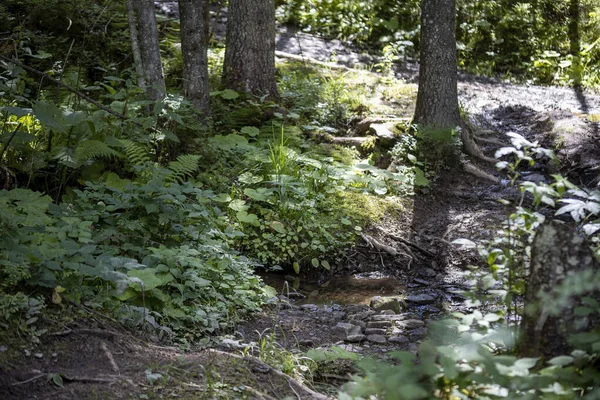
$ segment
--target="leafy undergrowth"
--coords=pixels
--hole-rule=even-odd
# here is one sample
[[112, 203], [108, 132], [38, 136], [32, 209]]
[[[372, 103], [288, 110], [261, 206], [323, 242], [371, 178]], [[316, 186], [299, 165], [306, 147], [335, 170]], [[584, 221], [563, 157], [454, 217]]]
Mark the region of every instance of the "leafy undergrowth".
[[[387, 89], [413, 98], [415, 89], [362, 71], [350, 76], [344, 72], [307, 70], [301, 75], [295, 67], [281, 69], [282, 106], [229, 90], [212, 92], [213, 116], [204, 124], [199, 124], [192, 106], [174, 93], [150, 115], [129, 71], [86, 85], [113, 110], [125, 114], [126, 118], [82, 105], [72, 105], [70, 96], [55, 98], [53, 87], [33, 86], [34, 80], [23, 70], [5, 69], [1, 89], [10, 95], [2, 99], [0, 182], [5, 189], [0, 192], [2, 236], [0, 240], [0, 311], [3, 342], [13, 346], [26, 341], [33, 349], [44, 335], [55, 330], [44, 321], [66, 305], [80, 305], [109, 316], [131, 329], [142, 329], [164, 341], [190, 348], [207, 336], [230, 329], [242, 316], [257, 311], [274, 292], [253, 273], [256, 268], [294, 270], [332, 270], [342, 261], [343, 252], [354, 245], [363, 228], [392, 211], [402, 212], [401, 201], [388, 195], [412, 193], [418, 167], [411, 165], [394, 172], [378, 168], [363, 149], [348, 149], [315, 139], [315, 133], [344, 134], [352, 119], [368, 113], [367, 97], [384, 99]], [[210, 60], [218, 69], [220, 50], [214, 51]]]

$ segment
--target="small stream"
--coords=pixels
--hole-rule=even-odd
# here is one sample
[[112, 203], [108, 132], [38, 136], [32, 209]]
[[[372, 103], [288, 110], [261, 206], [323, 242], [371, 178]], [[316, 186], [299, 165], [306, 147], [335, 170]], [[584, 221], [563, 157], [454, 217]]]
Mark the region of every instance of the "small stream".
[[379, 273], [361, 274], [349, 276], [338, 276], [323, 281], [311, 280], [302, 280], [298, 277], [279, 273], [265, 272], [260, 274], [266, 284], [276, 289], [278, 293], [295, 299], [295, 304], [301, 305], [305, 304], [328, 305], [338, 304], [342, 305], [353, 304], [363, 304], [368, 305], [374, 296], [392, 296], [402, 294], [406, 289], [403, 283], [396, 279]]

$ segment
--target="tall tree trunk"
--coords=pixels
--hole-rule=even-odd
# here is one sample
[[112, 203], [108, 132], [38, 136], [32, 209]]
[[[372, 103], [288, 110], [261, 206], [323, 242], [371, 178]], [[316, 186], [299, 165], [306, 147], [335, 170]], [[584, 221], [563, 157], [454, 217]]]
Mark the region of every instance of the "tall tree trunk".
[[273, 98], [277, 98], [277, 92], [275, 76], [275, 7], [274, 0], [230, 0], [227, 26], [226, 47], [222, 81], [225, 87], [235, 90], [244, 91], [259, 95], [267, 95]]
[[491, 161], [483, 155], [471, 137], [469, 129], [462, 119], [459, 110], [457, 87], [457, 59], [455, 29], [456, 0], [421, 0], [421, 27], [419, 84], [415, 114], [413, 119], [414, 123], [426, 129], [453, 129], [460, 126], [464, 149], [469, 154], [486, 161]]
[[127, 6], [129, 29], [130, 27], [130, 34], [132, 46], [132, 51], [133, 57], [136, 73], [138, 76], [138, 85], [142, 90], [146, 91], [146, 87], [143, 67], [142, 62], [140, 49], [139, 44], [139, 37], [136, 20], [133, 0], [127, 0], [126, 6]]
[[208, 48], [209, 22], [209, 0], [179, 0], [181, 32], [181, 45], [183, 61], [183, 86], [185, 94], [202, 113], [207, 115], [209, 110], [208, 60], [207, 52]]
[[141, 57], [146, 85], [146, 92], [149, 98], [156, 101], [161, 101], [164, 97], [166, 92], [160, 53], [158, 34], [154, 8], [154, 4], [152, 0], [134, 0], [134, 7], [137, 19], [137, 26], [139, 34], [139, 41]]

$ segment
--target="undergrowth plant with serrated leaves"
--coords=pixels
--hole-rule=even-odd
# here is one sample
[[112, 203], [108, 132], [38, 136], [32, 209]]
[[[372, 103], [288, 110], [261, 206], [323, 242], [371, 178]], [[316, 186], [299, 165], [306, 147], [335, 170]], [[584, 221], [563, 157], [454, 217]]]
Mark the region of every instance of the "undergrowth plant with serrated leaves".
[[[597, 367], [600, 357], [600, 332], [597, 327], [571, 336], [570, 343], [576, 348], [571, 353], [544, 360], [537, 358], [519, 358], [513, 354], [517, 341], [516, 330], [522, 311], [522, 303], [530, 255], [530, 247], [537, 229], [546, 217], [536, 208], [547, 207], [546, 213], [559, 205], [554, 214], [558, 216], [568, 214], [589, 238], [597, 257], [599, 257], [600, 218], [600, 191], [578, 188], [560, 175], [555, 175], [553, 184], [519, 182], [519, 187], [524, 196], [529, 193], [533, 200], [533, 209], [525, 208], [522, 201], [492, 240], [479, 244], [466, 239], [456, 240], [454, 244], [477, 248], [490, 269], [474, 268], [465, 275], [479, 283], [472, 290], [459, 292], [467, 297], [466, 305], [473, 312], [465, 313], [454, 313], [451, 318], [430, 324], [430, 339], [421, 344], [416, 355], [408, 352], [392, 352], [393, 363], [367, 358], [357, 363], [363, 373], [339, 395], [340, 399], [364, 399], [373, 397], [391, 399], [494, 399], [499, 398], [522, 399], [594, 399], [600, 396], [600, 373]], [[549, 292], [541, 294], [542, 314], [555, 316], [577, 296], [582, 303], [573, 311], [578, 318], [600, 318], [600, 305], [594, 295], [600, 288], [600, 271], [584, 270], [569, 275]], [[507, 170], [511, 183], [518, 183], [520, 164], [524, 161], [531, 165], [545, 156], [553, 157], [552, 153], [516, 134], [510, 134], [512, 146], [497, 151], [497, 158], [511, 154], [513, 159], [498, 162], [498, 167]], [[480, 311], [484, 304], [487, 312]]]

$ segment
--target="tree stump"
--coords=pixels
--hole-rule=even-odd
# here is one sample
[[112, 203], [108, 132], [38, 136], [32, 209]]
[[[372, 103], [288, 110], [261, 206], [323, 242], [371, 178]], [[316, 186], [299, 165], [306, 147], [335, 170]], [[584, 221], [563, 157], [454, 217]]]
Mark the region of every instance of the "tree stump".
[[590, 329], [590, 322], [581, 317], [576, 317], [573, 311], [576, 305], [580, 303], [576, 296], [572, 297], [569, 305], [549, 313], [540, 300], [540, 293], [549, 293], [562, 282], [567, 275], [588, 269], [597, 269], [599, 265], [594, 256], [587, 240], [579, 235], [569, 226], [554, 219], [540, 227], [533, 242], [530, 267], [525, 297], [525, 310], [521, 323], [521, 335], [518, 347], [518, 352], [521, 356], [550, 358], [562, 354], [568, 354], [572, 349], [567, 340], [571, 334]]

